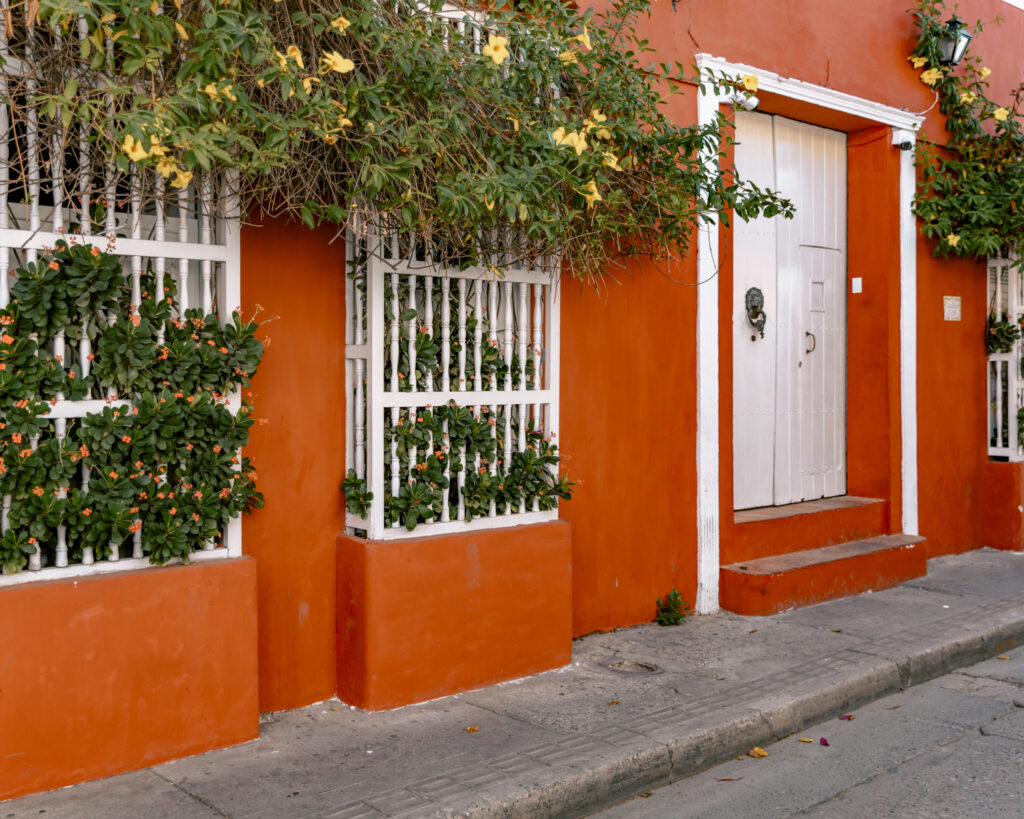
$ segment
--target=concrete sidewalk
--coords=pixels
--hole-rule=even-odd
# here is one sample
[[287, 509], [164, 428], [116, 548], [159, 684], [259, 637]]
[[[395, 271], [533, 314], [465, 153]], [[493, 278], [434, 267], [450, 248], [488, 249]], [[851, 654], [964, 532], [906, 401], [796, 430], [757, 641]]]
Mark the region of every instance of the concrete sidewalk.
[[187, 819], [212, 816], [245, 817], [518, 816], [577, 816], [688, 775], [885, 695], [1024, 643], [1024, 554], [987, 550], [930, 561], [928, 576], [891, 589], [764, 618], [748, 618], [727, 614], [691, 618], [680, 627], [643, 626], [577, 640], [569, 668], [387, 713], [362, 713], [336, 701], [266, 716], [259, 741], [124, 775], [0, 804], [0, 819], [27, 817], [133, 817]]

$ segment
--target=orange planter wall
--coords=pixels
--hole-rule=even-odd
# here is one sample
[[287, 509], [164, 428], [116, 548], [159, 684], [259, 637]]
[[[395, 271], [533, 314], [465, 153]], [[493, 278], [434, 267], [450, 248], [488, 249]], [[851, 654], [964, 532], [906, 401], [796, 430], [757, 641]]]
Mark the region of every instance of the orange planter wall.
[[341, 536], [337, 543], [339, 697], [344, 701], [372, 711], [397, 707], [559, 667], [571, 661], [572, 614], [571, 597], [572, 553], [570, 524], [559, 522], [386, 542]]
[[983, 517], [985, 525], [983, 536], [985, 545], [995, 548], [1017, 551], [1024, 550], [1024, 463], [990, 462], [984, 466], [985, 481], [983, 489], [984, 505]]
[[256, 637], [256, 563], [245, 558], [4, 587], [0, 594], [0, 800], [154, 765], [168, 760], [250, 740], [258, 736]]
[[243, 549], [258, 559], [260, 709], [266, 711], [297, 707], [332, 696], [336, 690], [334, 646], [335, 600], [335, 540], [345, 524], [341, 483], [345, 471], [344, 243], [329, 244], [332, 232], [311, 232], [301, 225], [271, 222], [242, 230], [242, 297], [247, 316], [261, 302], [268, 316], [275, 316], [261, 335], [272, 339], [252, 387], [257, 414], [267, 422], [254, 428], [247, 452], [254, 460], [267, 506], [244, 519]]

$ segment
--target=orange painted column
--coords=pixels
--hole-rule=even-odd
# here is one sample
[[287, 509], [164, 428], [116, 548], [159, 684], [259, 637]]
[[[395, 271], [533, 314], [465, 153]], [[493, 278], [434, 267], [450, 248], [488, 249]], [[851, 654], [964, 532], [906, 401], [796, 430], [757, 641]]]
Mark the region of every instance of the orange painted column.
[[335, 638], [335, 541], [344, 526], [344, 504], [341, 489], [345, 465], [344, 244], [329, 244], [334, 233], [324, 230], [313, 232], [300, 225], [271, 222], [262, 226], [242, 228], [242, 297], [247, 316], [261, 303], [267, 316], [275, 317], [260, 335], [271, 340], [252, 388], [257, 414], [267, 422], [254, 428], [247, 452], [254, 460], [267, 505], [244, 519], [243, 551], [257, 558], [258, 580], [260, 709], [266, 711], [297, 707], [332, 696], [336, 691]]
[[256, 563], [244, 558], [40, 582], [4, 587], [0, 594], [0, 800], [138, 769], [258, 737], [256, 630]]
[[692, 258], [675, 264], [669, 275], [650, 264], [634, 264], [620, 282], [608, 281], [599, 289], [562, 278], [561, 451], [570, 478], [580, 481], [572, 500], [561, 505], [561, 516], [573, 523], [573, 633], [577, 635], [653, 620], [656, 600], [676, 586], [692, 606], [696, 591], [696, 446], [695, 361], [696, 319], [695, 268]]
[[[918, 238], [918, 376], [920, 503], [920, 532], [927, 537], [928, 557], [964, 551], [982, 546], [986, 505], [983, 491], [988, 463], [986, 425], [987, 355], [985, 347], [986, 297], [986, 272], [984, 264], [958, 259], [938, 260], [931, 257], [932, 242]], [[961, 321], [945, 321], [943, 317], [943, 296], [961, 297]]]

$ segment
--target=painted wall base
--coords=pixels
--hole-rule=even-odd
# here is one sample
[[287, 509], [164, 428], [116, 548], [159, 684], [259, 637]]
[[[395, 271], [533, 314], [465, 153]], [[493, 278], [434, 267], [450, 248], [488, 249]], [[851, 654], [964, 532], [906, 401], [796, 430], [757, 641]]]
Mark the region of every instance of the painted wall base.
[[1016, 551], [1024, 551], [1024, 463], [989, 462], [984, 465], [984, 499], [983, 530], [984, 544], [993, 548]]
[[248, 558], [5, 587], [0, 597], [0, 800], [147, 767], [169, 760], [247, 741], [258, 736], [256, 621], [256, 563]]
[[338, 627], [338, 695], [344, 702], [370, 710], [390, 709], [560, 667], [571, 661], [572, 619], [572, 557], [571, 526], [566, 521], [387, 542], [340, 536], [337, 549]]

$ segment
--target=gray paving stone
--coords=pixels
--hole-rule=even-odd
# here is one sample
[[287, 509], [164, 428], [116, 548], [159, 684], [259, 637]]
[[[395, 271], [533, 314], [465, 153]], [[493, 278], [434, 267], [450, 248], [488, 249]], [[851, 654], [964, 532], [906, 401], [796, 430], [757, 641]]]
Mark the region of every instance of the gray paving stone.
[[4, 819], [104, 819], [136, 819], [142, 815], [150, 819], [206, 819], [223, 816], [150, 770], [146, 770], [81, 784], [75, 787], [38, 794], [6, 802], [0, 802], [0, 816]]

